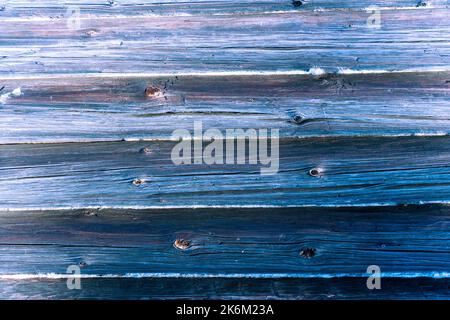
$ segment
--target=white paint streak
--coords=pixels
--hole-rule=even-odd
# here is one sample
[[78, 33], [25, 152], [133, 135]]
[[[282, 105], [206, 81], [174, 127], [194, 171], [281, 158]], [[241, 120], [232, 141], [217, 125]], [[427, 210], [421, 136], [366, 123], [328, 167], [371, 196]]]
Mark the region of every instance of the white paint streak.
[[17, 97], [22, 95], [21, 89], [20, 87], [15, 89], [10, 93], [14, 96]]
[[[353, 204], [347, 203], [335, 205], [326, 204], [322, 205], [314, 204], [290, 205], [286, 204], [278, 205], [262, 205], [258, 204], [240, 205], [176, 205], [158, 206], [154, 205], [142, 206], [137, 205], [133, 206], [128, 205], [114, 206], [81, 206], [29, 207], [17, 207], [13, 208], [7, 207], [0, 207], [0, 213], [32, 211], [38, 212], [45, 211], [61, 211], [84, 210], [163, 210], [186, 209], [242, 209], [287, 208], [348, 208], [393, 207], [406, 204], [392, 201], [388, 202], [378, 202], [359, 204]], [[407, 203], [407, 205], [437, 205], [450, 206], [450, 200], [446, 201], [412, 201]]]
[[20, 87], [15, 89], [11, 92], [3, 94], [0, 97], [0, 102], [1, 104], [5, 104], [8, 101], [11, 96], [17, 97], [22, 95], [21, 89]]
[[145, 78], [178, 77], [204, 77], [247, 76], [267, 76], [314, 75], [318, 72], [322, 72], [330, 74], [352, 75], [363, 74], [387, 74], [410, 73], [422, 73], [445, 72], [450, 72], [450, 66], [438, 66], [434, 67], [414, 68], [398, 70], [386, 70], [382, 69], [364, 70], [358, 70], [343, 68], [339, 68], [335, 71], [331, 70], [327, 70], [317, 67], [312, 68], [307, 71], [301, 70], [269, 71], [243, 71], [239, 70], [233, 71], [219, 71], [166, 73], [155, 72], [127, 73], [94, 73], [54, 74], [41, 74], [19, 75], [1, 75], [0, 80], [8, 81], [11, 80], [32, 80], [65, 79], [80, 79], [84, 78], [91, 79], [112, 79], [135, 78]]
[[309, 68], [308, 74], [315, 76], [319, 76], [327, 74], [326, 73], [324, 69], [318, 67], [314, 67], [310, 69]]

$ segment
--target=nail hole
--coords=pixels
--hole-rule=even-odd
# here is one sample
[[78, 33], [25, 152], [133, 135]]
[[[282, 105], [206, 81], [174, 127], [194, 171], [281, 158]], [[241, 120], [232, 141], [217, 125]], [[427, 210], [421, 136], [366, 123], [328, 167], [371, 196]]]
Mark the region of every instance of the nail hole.
[[85, 34], [90, 37], [93, 37], [97, 35], [99, 33], [95, 30], [87, 30]]
[[317, 168], [314, 168], [309, 171], [309, 175], [315, 177], [319, 177], [321, 173], [321, 170]]
[[300, 256], [301, 256], [308, 259], [314, 257], [316, 253], [316, 249], [314, 248], [306, 248], [300, 251]]
[[300, 124], [304, 121], [304, 117], [300, 115], [296, 115], [293, 117], [293, 121], [298, 124]]
[[416, 7], [423, 7], [427, 6], [427, 3], [422, 1], [419, 1], [416, 5]]
[[90, 210], [85, 210], [83, 213], [85, 216], [96, 217], [98, 216], [98, 213], [94, 211]]
[[132, 185], [139, 186], [145, 183], [146, 181], [143, 179], [134, 179], [132, 183], [134, 184]]
[[294, 0], [293, 0], [292, 3], [294, 7], [299, 7], [303, 5], [303, 2], [302, 1]]
[[141, 149], [140, 150], [139, 152], [147, 155], [151, 154], [151, 149], [147, 147], [145, 147]]
[[176, 239], [173, 245], [174, 245], [174, 247], [180, 250], [186, 250], [190, 245], [190, 241], [182, 239]]
[[78, 265], [79, 265], [80, 268], [82, 268], [87, 266], [87, 263], [83, 261], [80, 261]]

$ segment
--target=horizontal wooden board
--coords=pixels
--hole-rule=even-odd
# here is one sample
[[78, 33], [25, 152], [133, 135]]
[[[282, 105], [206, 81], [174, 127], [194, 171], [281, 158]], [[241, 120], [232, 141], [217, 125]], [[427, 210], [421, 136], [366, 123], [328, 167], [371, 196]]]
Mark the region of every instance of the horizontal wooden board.
[[[29, 79], [0, 79], [4, 100], [0, 107], [0, 143], [105, 141], [109, 140], [168, 139], [176, 129], [193, 130], [194, 121], [201, 121], [204, 129], [215, 128], [222, 130], [230, 128], [279, 129], [281, 137], [348, 136], [442, 135], [450, 133], [450, 73], [401, 73], [357, 74], [350, 75], [328, 74], [319, 76], [305, 75], [192, 76], [136, 77], [56, 77]], [[10, 94], [20, 87], [20, 96]], [[150, 96], [145, 94], [147, 88], [154, 91]]]
[[[178, 10], [176, 15], [170, 16], [149, 13], [142, 15], [127, 14], [128, 6], [123, 6], [120, 12], [99, 18], [96, 14], [83, 16], [79, 27], [74, 28], [62, 13], [50, 17], [37, 14], [30, 8], [27, 15], [22, 17], [3, 17], [0, 21], [1, 36], [0, 41], [0, 72], [8, 74], [101, 73], [125, 73], [129, 72], [150, 73], [160, 72], [183, 73], [198, 73], [216, 71], [277, 71], [308, 70], [315, 67], [320, 67], [330, 72], [342, 69], [362, 70], [371, 69], [379, 70], [434, 69], [449, 69], [450, 48], [447, 35], [450, 31], [449, 10], [446, 6], [409, 8], [389, 8], [381, 12], [380, 28], [369, 27], [367, 22], [373, 12], [362, 10], [332, 10], [316, 11], [306, 10], [258, 12], [254, 14], [244, 14], [237, 12], [216, 15], [196, 13], [187, 16]], [[284, 5], [293, 6], [289, 0]]]
[[[443, 290], [449, 283], [448, 265], [450, 261], [449, 212], [448, 206], [391, 207], [323, 209], [311, 208], [282, 209], [168, 210], [98, 210], [5, 212], [0, 215], [0, 298], [126, 297], [131, 298], [219, 298], [231, 297], [282, 298], [424, 298], [428, 295], [448, 297], [448, 291]], [[382, 272], [382, 290], [369, 291], [366, 286], [367, 269], [368, 265], [378, 265]], [[82, 290], [68, 290], [65, 284], [69, 264], [81, 266]], [[190, 242], [186, 249], [176, 249], [173, 244], [178, 238]], [[303, 252], [308, 249], [315, 251], [307, 257]]]
[[[449, 169], [450, 146], [448, 137], [422, 137], [366, 138], [326, 138], [284, 140], [280, 142], [279, 155], [279, 172], [274, 175], [261, 175], [261, 169], [270, 166], [257, 164], [206, 164], [174, 165], [170, 156], [176, 141], [47, 144], [0, 145], [0, 206], [2, 210], [26, 208], [118, 207], [122, 208], [149, 207], [276, 206], [341, 206], [434, 203], [447, 203], [450, 199], [449, 185], [450, 181]], [[309, 174], [311, 169], [317, 169], [318, 174]], [[141, 152], [146, 147], [149, 152]]]
[[35, 16], [59, 18], [65, 14], [68, 8], [77, 7], [84, 13], [98, 16], [111, 15], [145, 15], [152, 14], [156, 15], [197, 14], [246, 14], [277, 11], [289, 11], [296, 12], [301, 11], [338, 9], [345, 10], [364, 10], [372, 6], [377, 6], [381, 8], [415, 8], [420, 9], [432, 7], [445, 7], [449, 5], [448, 0], [434, 0], [430, 1], [410, 0], [362, 0], [358, 1], [350, 0], [339, 1], [333, 0], [310, 0], [300, 1], [301, 5], [291, 0], [196, 0], [189, 1], [165, 0], [104, 0], [95, 2], [87, 0], [48, 0], [40, 1], [17, 0], [13, 1], [2, 1], [0, 8], [3, 17], [25, 17], [31, 14]]
[[398, 278], [383, 278], [381, 290], [368, 290], [365, 286], [366, 278], [298, 279], [249, 279], [241, 278], [189, 279], [169, 278], [165, 279], [155, 278], [129, 278], [125, 279], [97, 278], [93, 279], [84, 279], [81, 283], [81, 290], [67, 290], [66, 279], [51, 279], [43, 281], [16, 280], [0, 281], [0, 299], [100, 299], [104, 300], [113, 299], [127, 300], [132, 299], [212, 299], [216, 300], [229, 299], [250, 299], [323, 300], [382, 299], [397, 300], [412, 299], [417, 300], [432, 299], [436, 300], [449, 299], [449, 293], [450, 280], [444, 279], [416, 278], [412, 279]]

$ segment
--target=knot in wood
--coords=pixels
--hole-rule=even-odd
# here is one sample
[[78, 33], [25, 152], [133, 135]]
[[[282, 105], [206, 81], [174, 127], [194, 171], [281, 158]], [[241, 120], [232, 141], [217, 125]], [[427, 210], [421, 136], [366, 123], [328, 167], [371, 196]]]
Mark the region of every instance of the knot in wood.
[[143, 154], [149, 155], [152, 152], [150, 148], [146, 147], [142, 148], [141, 148], [139, 152]]
[[300, 256], [301, 256], [308, 259], [314, 257], [316, 253], [316, 249], [314, 248], [306, 248], [300, 251]]
[[96, 211], [92, 210], [86, 210], [82, 213], [86, 216], [93, 217], [97, 217], [98, 215]]
[[190, 245], [190, 241], [182, 239], [176, 239], [173, 245], [174, 245], [174, 247], [180, 250], [184, 250], [188, 249]]
[[91, 30], [89, 30], [85, 32], [86, 36], [90, 37], [94, 37], [94, 36], [98, 35], [98, 31], [93, 29]]
[[416, 7], [423, 7], [427, 6], [427, 3], [423, 1], [419, 1], [416, 5]]
[[87, 265], [88, 264], [84, 261], [80, 261], [78, 264], [80, 268], [86, 267]]
[[134, 184], [132, 185], [139, 186], [145, 183], [146, 181], [143, 179], [136, 178], [138, 179], [134, 179], [132, 183]]
[[293, 122], [297, 124], [301, 124], [304, 120], [305, 118], [303, 116], [299, 115], [295, 115], [292, 119], [293, 119]]
[[162, 95], [161, 90], [159, 88], [152, 86], [148, 86], [145, 90], [145, 96], [148, 97], [157, 97]]
[[321, 174], [321, 170], [318, 168], [314, 168], [309, 171], [309, 175], [315, 177], [319, 177]]

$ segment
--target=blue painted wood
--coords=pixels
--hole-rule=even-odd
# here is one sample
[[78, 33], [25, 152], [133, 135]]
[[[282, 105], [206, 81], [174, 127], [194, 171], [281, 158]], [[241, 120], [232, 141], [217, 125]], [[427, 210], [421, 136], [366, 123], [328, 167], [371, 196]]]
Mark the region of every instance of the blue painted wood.
[[396, 278], [387, 278], [383, 280], [384, 289], [370, 292], [365, 286], [366, 278], [301, 279], [247, 279], [243, 278], [227, 279], [197, 279], [175, 278], [164, 279], [156, 278], [137, 278], [125, 279], [98, 278], [82, 280], [81, 290], [67, 290], [66, 279], [56, 279], [37, 281], [2, 281], [2, 297], [17, 299], [123, 299], [196, 299], [200, 300], [207, 299], [221, 300], [226, 299], [259, 299], [272, 300], [276, 299], [297, 300], [308, 299], [312, 300], [377, 299], [401, 300], [410, 299], [418, 300], [431, 299], [449, 300], [448, 294], [449, 280], [445, 279], [416, 278], [412, 279]]
[[179, 14], [198, 14], [251, 13], [278, 11], [290, 11], [294, 12], [305, 11], [338, 9], [347, 10], [364, 10], [372, 6], [377, 6], [381, 8], [403, 8], [416, 9], [443, 7], [449, 6], [448, 0], [419, 1], [415, 0], [362, 0], [358, 1], [348, 0], [339, 1], [333, 0], [308, 0], [302, 1], [301, 5], [295, 4], [291, 1], [267, 0], [192, 0], [188, 2], [172, 0], [118, 0], [112, 1], [106, 0], [93, 2], [88, 0], [49, 0], [39, 1], [17, 0], [2, 4], [2, 15], [11, 17], [35, 15], [40, 16], [51, 15], [56, 19], [68, 6], [77, 6], [89, 13], [101, 16], [111, 14], [131, 15], [164, 14], [170, 15]]
[[[29, 76], [46, 74], [125, 73], [165, 73], [174, 74], [220, 72], [307, 72], [313, 68], [321, 68], [329, 72], [334, 72], [347, 69], [359, 72], [367, 70], [392, 71], [416, 69], [423, 70], [449, 70], [449, 14], [448, 1], [435, 1], [435, 5], [416, 7], [417, 1], [353, 1], [341, 2], [333, 1], [327, 7], [324, 1], [309, 5], [311, 10], [293, 7], [291, 0], [253, 3], [249, 1], [241, 2], [232, 1], [231, 7], [225, 6], [223, 2], [198, 2], [194, 5], [183, 3], [179, 6], [193, 8], [191, 13], [168, 7], [156, 14], [139, 6], [94, 6], [93, 11], [81, 12], [80, 27], [74, 28], [64, 16], [66, 9], [60, 4], [51, 10], [43, 9], [44, 4], [37, 5], [40, 9], [35, 13], [18, 5], [21, 15], [12, 7], [10, 17], [8, 7], [0, 13], [0, 27], [2, 31], [0, 47], [0, 70], [1, 74]], [[378, 4], [382, 6], [380, 28], [372, 28], [368, 21], [373, 13], [365, 7]], [[100, 9], [106, 13], [99, 18], [96, 12]]]
[[[0, 282], [7, 288], [0, 292], [0, 298], [66, 298], [71, 297], [90, 298], [215, 298], [219, 297], [288, 298], [424, 298], [428, 296], [448, 298], [448, 290], [443, 290], [449, 283], [448, 265], [450, 261], [449, 211], [447, 206], [408, 206], [404, 207], [333, 209], [303, 208], [288, 209], [166, 210], [91, 210], [32, 212], [28, 211], [3, 213], [0, 217]], [[370, 290], [366, 288], [367, 266], [376, 264], [382, 269], [382, 290]], [[68, 265], [80, 265], [82, 290], [68, 290], [65, 284]], [[177, 240], [187, 244], [183, 247], [174, 245]]]
[[[82, 142], [93, 141], [155, 139], [169, 139], [175, 129], [193, 130], [194, 121], [202, 122], [204, 129], [215, 128], [224, 131], [229, 128], [280, 129], [280, 137], [354, 136], [444, 135], [450, 132], [449, 94], [450, 84], [450, 72], [399, 73], [359, 74], [347, 75], [329, 74], [317, 76], [307, 75], [188, 76], [166, 77], [115, 77], [110, 79], [99, 77], [88, 78], [81, 76], [69, 79], [63, 75], [53, 79], [13, 80], [0, 80], [4, 94], [21, 88], [21, 95], [8, 97], [0, 107], [1, 114], [0, 121], [0, 143]], [[154, 94], [149, 96], [145, 94], [147, 88], [154, 90]]]
[[[208, 298], [311, 299], [449, 298], [448, 205], [450, 198], [449, 156], [450, 25], [448, 0], [422, 1], [413, 0], [307, 1], [298, 2], [271, 0], [116, 1], [58, 0], [33, 1], [19, 0], [0, 4], [0, 299], [55, 298]], [[174, 129], [191, 129], [195, 120], [207, 128], [280, 129], [280, 172], [273, 176], [260, 176], [260, 165], [175, 166], [169, 156], [174, 143], [168, 140]], [[383, 272], [383, 290], [369, 291], [365, 285], [367, 265], [378, 264]], [[78, 265], [84, 276], [81, 290], [66, 290], [67, 266]], [[380, 29], [369, 26], [374, 4], [380, 11]], [[80, 8], [80, 26], [71, 25], [67, 14]]]
[[[279, 171], [273, 175], [261, 175], [261, 167], [270, 167], [258, 164], [205, 164], [175, 165], [171, 158], [172, 149], [178, 143], [169, 141], [51, 144], [24, 144], [0, 146], [0, 201], [2, 210], [27, 208], [45, 209], [91, 207], [137, 208], [178, 207], [212, 207], [249, 206], [254, 207], [277, 206], [336, 206], [418, 204], [427, 203], [450, 203], [450, 176], [448, 171], [450, 152], [449, 137], [358, 137], [298, 139], [280, 141]], [[311, 175], [310, 169], [318, 169], [319, 175]], [[142, 148], [148, 148], [150, 152], [142, 152]]]

